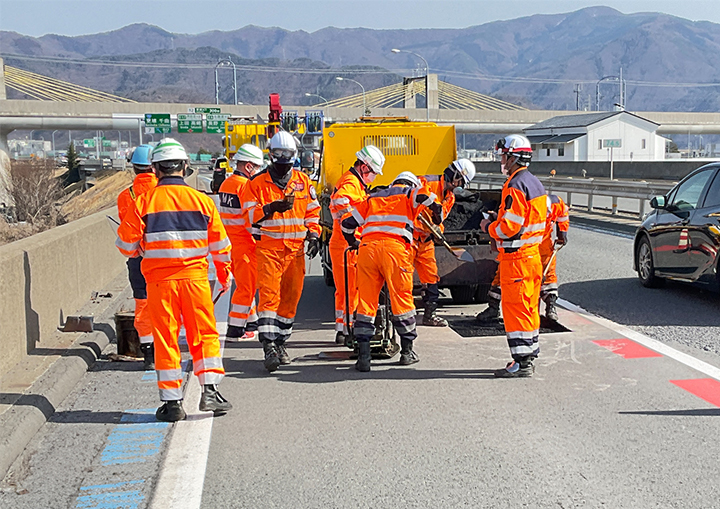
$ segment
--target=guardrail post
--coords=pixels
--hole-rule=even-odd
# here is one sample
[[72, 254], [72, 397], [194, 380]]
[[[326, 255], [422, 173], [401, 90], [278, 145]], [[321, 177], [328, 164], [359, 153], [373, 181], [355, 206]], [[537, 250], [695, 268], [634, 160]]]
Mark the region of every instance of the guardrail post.
[[613, 196], [612, 199], [612, 210], [611, 214], [613, 215], [617, 215], [618, 212], [618, 208], [617, 197]]
[[639, 218], [641, 219], [644, 217], [645, 213], [645, 201], [642, 197], [639, 201]]
[[566, 201], [567, 206], [570, 207], [572, 206], [572, 194], [571, 192], [567, 192], [566, 195], [567, 200]]
[[593, 197], [592, 190], [589, 194], [588, 192], [588, 212], [593, 212]]

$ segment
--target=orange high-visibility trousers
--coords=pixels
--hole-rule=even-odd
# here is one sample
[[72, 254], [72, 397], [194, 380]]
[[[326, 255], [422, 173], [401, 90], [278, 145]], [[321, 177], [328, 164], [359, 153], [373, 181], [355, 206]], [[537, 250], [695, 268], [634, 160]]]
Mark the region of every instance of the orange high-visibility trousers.
[[[338, 230], [337, 237], [334, 229], [329, 245], [329, 251], [331, 259], [333, 275], [335, 286], [335, 331], [348, 333], [344, 325], [345, 319], [346, 296], [345, 279], [345, 251], [348, 246], [346, 242]], [[347, 253], [348, 288], [349, 312], [349, 323], [352, 325], [354, 315], [357, 309], [358, 303], [357, 276], [357, 251], [352, 250]]]
[[437, 265], [435, 254], [435, 244], [430, 240], [422, 242], [416, 238], [412, 248], [412, 263], [418, 274], [419, 279], [422, 284], [435, 284], [439, 282], [439, 278]]
[[135, 299], [135, 312], [134, 325], [139, 337], [140, 344], [153, 344], [153, 328], [150, 315], [147, 306], [147, 299], [139, 299]]
[[181, 355], [178, 343], [178, 338], [181, 322], [185, 328], [188, 346], [193, 359], [193, 369], [201, 385], [217, 384], [222, 380], [224, 373], [210, 287], [208, 280], [180, 279], [148, 282], [147, 286], [148, 298], [148, 310], [152, 319], [155, 350], [155, 361], [158, 387], [161, 401], [182, 400], [182, 389]]
[[539, 249], [543, 270], [545, 270], [549, 262], [550, 266], [547, 270], [547, 273], [541, 285], [540, 296], [543, 300], [550, 295], [558, 296], [558, 284], [556, 270], [556, 259], [558, 258], [552, 256], [554, 251], [553, 240], [549, 237], [542, 240], [544, 241], [540, 244]]
[[258, 338], [260, 342], [273, 341], [279, 344], [285, 343], [291, 334], [298, 303], [302, 294], [305, 272], [305, 264], [304, 249], [290, 249], [286, 246], [267, 248], [258, 243], [256, 252], [257, 256], [258, 278], [257, 282], [258, 290]]
[[379, 297], [383, 284], [387, 284], [393, 317], [394, 328], [402, 339], [412, 340], [416, 338], [416, 312], [412, 295], [414, 270], [412, 265], [409, 246], [401, 240], [389, 238], [363, 240], [358, 252], [358, 274], [357, 279], [359, 298], [355, 328], [355, 335], [358, 342], [369, 341], [375, 332], [374, 322], [378, 306]]
[[513, 359], [517, 361], [524, 360], [528, 357], [537, 357], [539, 353], [538, 339], [540, 322], [539, 305], [540, 284], [542, 276], [542, 266], [539, 253], [536, 248], [525, 252], [509, 254], [503, 253], [500, 262], [500, 281], [502, 292], [502, 299], [501, 304], [507, 338]]
[[231, 253], [232, 271], [236, 287], [231, 299], [231, 306], [228, 319], [228, 325], [244, 328], [253, 331], [257, 329], [257, 318], [255, 306], [255, 297], [257, 285], [257, 266], [256, 247], [252, 240], [231, 238], [232, 249]]

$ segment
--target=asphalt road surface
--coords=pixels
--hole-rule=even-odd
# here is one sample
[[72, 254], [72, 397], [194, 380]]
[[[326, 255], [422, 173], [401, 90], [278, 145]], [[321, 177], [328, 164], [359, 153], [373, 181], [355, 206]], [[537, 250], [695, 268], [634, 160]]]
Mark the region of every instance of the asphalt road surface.
[[[100, 362], [58, 410], [3, 481], [0, 508], [64, 507], [305, 508], [436, 508], [440, 507], [537, 508], [720, 508], [719, 468], [720, 396], [718, 297], [677, 284], [653, 291], [640, 286], [631, 269], [631, 239], [573, 227], [569, 245], [559, 253], [561, 297], [596, 314], [665, 342], [678, 350], [634, 336], [613, 323], [563, 309], [559, 318], [572, 332], [542, 335], [536, 375], [528, 380], [496, 380], [491, 371], [504, 365], [510, 357], [504, 337], [463, 338], [451, 330], [420, 327], [416, 350], [422, 361], [410, 368], [397, 366], [397, 359], [375, 362], [369, 374], [355, 372], [344, 348], [334, 346], [332, 293], [323, 283], [317, 262], [310, 269], [289, 350], [294, 362], [269, 375], [263, 369], [261, 347], [256, 341], [225, 342], [226, 377], [220, 391], [236, 406], [230, 414], [215, 418], [196, 411], [198, 387], [191, 376], [185, 402], [190, 419], [172, 426], [154, 423], [149, 415], [157, 404], [152, 373], [143, 373], [138, 363]], [[484, 306], [453, 306], [447, 299], [441, 312], [451, 320], [464, 320]], [[217, 312], [221, 322], [228, 303], [223, 298]]]

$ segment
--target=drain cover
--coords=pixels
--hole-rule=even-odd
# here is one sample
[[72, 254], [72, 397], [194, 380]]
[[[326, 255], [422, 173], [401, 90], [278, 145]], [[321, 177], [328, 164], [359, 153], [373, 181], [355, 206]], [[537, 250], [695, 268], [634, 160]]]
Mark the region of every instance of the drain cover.
[[[456, 332], [463, 337], [505, 336], [505, 330], [502, 322], [490, 323], [480, 323], [471, 318], [461, 317], [454, 318], [452, 317], [446, 317], [450, 327]], [[572, 332], [567, 328], [560, 323], [548, 320], [544, 317], [541, 317], [540, 334], [544, 334], [560, 332]]]

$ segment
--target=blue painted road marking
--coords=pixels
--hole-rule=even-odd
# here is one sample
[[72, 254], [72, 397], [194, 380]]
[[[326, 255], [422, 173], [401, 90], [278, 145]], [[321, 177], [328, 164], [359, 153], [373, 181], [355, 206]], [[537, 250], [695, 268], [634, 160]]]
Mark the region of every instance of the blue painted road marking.
[[165, 431], [170, 423], [156, 422], [155, 415], [155, 409], [139, 409], [127, 410], [120, 420], [121, 424], [115, 427], [108, 437], [106, 445], [101, 454], [101, 465], [114, 465], [145, 462], [148, 457], [158, 454], [165, 436]]
[[143, 480], [131, 481], [109, 484], [90, 486], [81, 488], [81, 495], [77, 498], [76, 509], [137, 509], [144, 498], [138, 488], [142, 488]]

